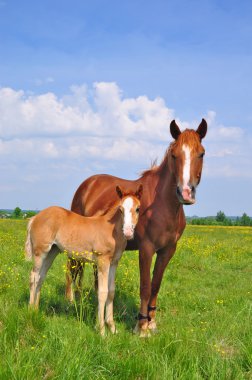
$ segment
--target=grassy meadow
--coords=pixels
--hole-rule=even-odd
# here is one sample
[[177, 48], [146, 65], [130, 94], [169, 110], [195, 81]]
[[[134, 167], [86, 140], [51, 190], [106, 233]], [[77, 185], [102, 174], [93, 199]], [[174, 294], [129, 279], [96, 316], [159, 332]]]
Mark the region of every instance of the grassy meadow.
[[124, 254], [118, 268], [115, 304], [115, 319], [117, 323], [118, 334], [114, 336], [108, 333], [105, 338], [101, 338], [95, 329], [97, 301], [93, 286], [92, 267], [87, 265], [85, 276], [83, 295], [73, 306], [64, 299], [64, 287], [66, 258], [62, 255], [57, 257], [49, 273], [42, 289], [40, 308], [38, 313], [27, 310], [30, 263], [24, 260], [25, 221], [0, 220], [0, 379], [61, 379], [190, 379], [252, 379], [252, 325], [251, 321], [252, 301], [252, 228], [241, 227], [188, 226], [180, 242], [176, 253], [165, 273], [160, 293], [157, 318], [159, 333], [148, 339], [141, 339], [132, 334], [139, 303], [139, 287], [138, 254], [134, 252]]

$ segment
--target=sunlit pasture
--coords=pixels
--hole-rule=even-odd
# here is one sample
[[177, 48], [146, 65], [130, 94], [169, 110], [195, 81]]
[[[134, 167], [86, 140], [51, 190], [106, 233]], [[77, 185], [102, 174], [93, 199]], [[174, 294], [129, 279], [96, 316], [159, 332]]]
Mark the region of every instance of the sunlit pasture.
[[241, 227], [188, 226], [178, 245], [177, 252], [166, 270], [159, 297], [157, 319], [159, 331], [150, 338], [141, 339], [132, 333], [139, 304], [139, 276], [137, 252], [125, 252], [118, 267], [115, 303], [115, 318], [119, 334], [114, 336], [109, 333], [102, 339], [96, 329], [96, 316], [97, 300], [93, 285], [92, 265], [86, 267], [83, 293], [72, 306], [64, 299], [64, 286], [66, 266], [66, 258], [63, 254], [57, 257], [42, 288], [40, 308], [38, 313], [28, 310], [30, 262], [26, 262], [24, 256], [26, 221], [0, 220], [0, 379], [182, 379], [252, 379], [251, 359], [252, 355], [252, 330], [251, 326], [252, 294], [251, 278], [252, 272], [252, 228]]

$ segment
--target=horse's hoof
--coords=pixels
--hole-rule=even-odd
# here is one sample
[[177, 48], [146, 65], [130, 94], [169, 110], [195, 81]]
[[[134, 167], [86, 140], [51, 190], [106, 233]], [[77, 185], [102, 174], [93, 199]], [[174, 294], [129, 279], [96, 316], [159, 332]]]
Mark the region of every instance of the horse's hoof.
[[134, 329], [133, 328], [133, 333], [137, 335], [142, 338], [149, 338], [151, 336], [150, 332], [148, 328], [148, 323], [146, 323], [140, 327], [138, 321], [137, 323]]
[[157, 334], [155, 333], [159, 333], [158, 332], [157, 326], [155, 320], [151, 320], [148, 324], [148, 328], [151, 332], [152, 333]]

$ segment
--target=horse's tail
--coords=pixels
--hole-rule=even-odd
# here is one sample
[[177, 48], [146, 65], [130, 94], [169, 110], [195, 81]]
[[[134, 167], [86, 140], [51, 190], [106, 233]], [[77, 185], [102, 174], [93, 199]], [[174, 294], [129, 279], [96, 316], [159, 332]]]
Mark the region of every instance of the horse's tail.
[[26, 257], [25, 255], [27, 261], [31, 261], [33, 256], [32, 246], [31, 235], [31, 228], [34, 218], [33, 216], [29, 221], [27, 228], [27, 236], [25, 246]]

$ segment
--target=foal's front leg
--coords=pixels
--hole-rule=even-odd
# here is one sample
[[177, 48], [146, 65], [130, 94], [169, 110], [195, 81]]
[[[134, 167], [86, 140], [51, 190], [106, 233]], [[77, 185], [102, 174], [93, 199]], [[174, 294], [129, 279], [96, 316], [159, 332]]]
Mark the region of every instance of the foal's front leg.
[[117, 262], [110, 265], [109, 273], [108, 286], [108, 295], [106, 303], [106, 323], [113, 334], [116, 333], [116, 328], [113, 316], [113, 303], [115, 292], [115, 277], [116, 271], [118, 264], [118, 262]]
[[100, 333], [103, 337], [105, 334], [105, 329], [104, 314], [105, 304], [107, 300], [108, 294], [108, 279], [109, 275], [110, 261], [106, 259], [101, 258], [99, 263], [98, 264], [98, 318]]

